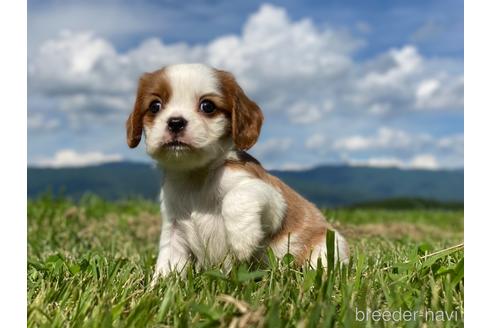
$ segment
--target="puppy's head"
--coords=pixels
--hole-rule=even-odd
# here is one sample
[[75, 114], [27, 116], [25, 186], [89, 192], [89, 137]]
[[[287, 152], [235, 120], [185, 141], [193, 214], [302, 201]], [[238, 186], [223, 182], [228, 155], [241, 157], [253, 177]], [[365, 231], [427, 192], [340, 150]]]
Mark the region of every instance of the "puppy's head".
[[166, 168], [189, 169], [201, 167], [229, 151], [233, 147], [243, 150], [251, 148], [256, 142], [259, 136], [263, 118], [260, 108], [248, 98], [230, 73], [218, 70], [199, 64], [183, 64], [170, 66], [151, 73], [145, 73], [140, 79], [134, 109], [127, 121], [127, 143], [132, 149], [139, 144], [142, 134], [144, 133], [147, 153]]

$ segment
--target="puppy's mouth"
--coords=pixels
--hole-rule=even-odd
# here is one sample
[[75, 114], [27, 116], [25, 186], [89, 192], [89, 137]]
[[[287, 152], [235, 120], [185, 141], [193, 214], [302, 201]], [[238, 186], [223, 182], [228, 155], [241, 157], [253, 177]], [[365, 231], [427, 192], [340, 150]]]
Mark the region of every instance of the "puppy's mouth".
[[177, 140], [173, 140], [163, 144], [163, 148], [167, 150], [180, 151], [186, 151], [191, 150], [194, 148], [192, 146], [184, 142]]

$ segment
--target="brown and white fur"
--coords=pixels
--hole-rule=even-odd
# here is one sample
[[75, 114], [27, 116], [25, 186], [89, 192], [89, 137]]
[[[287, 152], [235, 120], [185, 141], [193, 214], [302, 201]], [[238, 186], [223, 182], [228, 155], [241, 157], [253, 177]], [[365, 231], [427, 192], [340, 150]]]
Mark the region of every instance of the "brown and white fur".
[[[139, 144], [143, 132], [145, 136], [146, 151], [166, 173], [161, 187], [160, 202], [163, 222], [155, 277], [167, 274], [173, 270], [182, 271], [186, 263], [192, 259], [200, 268], [213, 264], [223, 264], [228, 268], [232, 260], [247, 261], [260, 257], [269, 246], [278, 258], [290, 252], [300, 264], [308, 261], [315, 266], [319, 257], [326, 267], [326, 251], [325, 236], [328, 229], [332, 230], [319, 210], [280, 180], [266, 172], [259, 162], [245, 152], [255, 144], [259, 136], [264, 116], [257, 104], [248, 98], [230, 73], [199, 64], [180, 64], [166, 67], [151, 73], [145, 73], [140, 79], [134, 109], [127, 121], [127, 140], [129, 147], [134, 148]], [[348, 260], [348, 246], [344, 238], [336, 232], [337, 258], [344, 263]]]

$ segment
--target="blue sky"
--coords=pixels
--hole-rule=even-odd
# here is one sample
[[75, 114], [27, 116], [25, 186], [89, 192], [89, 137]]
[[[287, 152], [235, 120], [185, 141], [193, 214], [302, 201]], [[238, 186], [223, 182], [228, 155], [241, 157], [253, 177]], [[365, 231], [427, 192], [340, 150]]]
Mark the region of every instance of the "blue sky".
[[204, 62], [233, 72], [248, 93], [263, 108], [266, 118], [260, 141], [251, 151], [269, 168], [296, 169], [328, 163], [346, 163], [354, 165], [393, 166], [408, 168], [463, 168], [463, 3], [458, 1], [239, 1], [212, 1], [28, 1], [28, 160], [31, 165], [67, 166], [126, 159], [148, 161], [143, 149], [129, 150], [125, 144], [124, 123], [132, 107], [137, 78], [141, 73], [177, 62]]

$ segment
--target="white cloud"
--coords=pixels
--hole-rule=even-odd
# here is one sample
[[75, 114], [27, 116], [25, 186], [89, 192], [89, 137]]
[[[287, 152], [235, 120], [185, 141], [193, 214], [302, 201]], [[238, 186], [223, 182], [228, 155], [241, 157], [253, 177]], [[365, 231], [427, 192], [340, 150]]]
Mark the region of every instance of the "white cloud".
[[124, 97], [112, 95], [97, 95], [77, 94], [64, 97], [60, 102], [60, 109], [66, 112], [73, 112], [73, 109], [76, 108], [84, 112], [89, 113], [108, 114], [114, 111], [118, 111], [126, 113], [129, 113], [132, 108], [133, 103], [133, 99], [129, 97]]
[[47, 167], [73, 167], [93, 165], [99, 164], [107, 162], [121, 161], [123, 159], [121, 155], [115, 154], [105, 154], [97, 151], [81, 153], [71, 149], [64, 149], [55, 153], [55, 155], [51, 158], [43, 158], [36, 162], [36, 166]]
[[374, 140], [374, 141], [364, 137], [356, 135], [357, 136], [353, 136], [338, 140], [334, 143], [334, 147], [335, 149], [352, 151], [361, 150], [373, 147], [377, 141], [378, 140]]
[[459, 134], [457, 135], [452, 135], [440, 138], [437, 142], [437, 146], [444, 151], [450, 150], [453, 149], [458, 149], [463, 150], [464, 148], [464, 136], [463, 134]]
[[353, 165], [386, 166], [433, 169], [441, 167], [454, 168], [463, 166], [463, 157], [464, 141], [463, 134], [452, 135], [441, 137], [433, 137], [425, 133], [412, 133], [402, 130], [381, 127], [376, 133], [367, 135], [355, 135], [338, 138], [330, 138], [327, 134], [315, 133], [305, 140], [305, 147], [318, 155], [329, 154], [333, 155], [342, 154], [341, 159]]
[[441, 109], [452, 108], [456, 106], [462, 107], [464, 104], [463, 92], [464, 86], [464, 81], [463, 77], [457, 77], [453, 78], [448, 76], [447, 74], [443, 74], [442, 76], [433, 78], [420, 82], [416, 90], [416, 100], [415, 107], [418, 109]]
[[322, 113], [320, 109], [316, 106], [308, 103], [297, 103], [288, 109], [288, 118], [292, 123], [307, 124], [318, 121], [322, 117]]
[[[403, 131], [384, 127], [379, 129], [376, 135], [372, 136], [366, 136], [356, 135], [336, 140], [333, 145], [334, 148], [340, 150], [353, 151], [357, 151], [369, 149], [390, 148], [403, 148], [408, 147], [411, 143], [416, 141], [415, 135], [414, 137]], [[420, 135], [416, 138], [420, 141], [423, 140], [428, 140], [430, 137], [426, 135]]]
[[139, 3], [127, 3], [123, 4], [119, 1], [86, 1], [82, 2], [70, 1], [43, 1], [42, 6], [34, 4], [28, 8], [28, 49], [29, 55], [31, 55], [31, 50], [36, 49], [45, 41], [53, 37], [62, 29], [68, 29], [78, 32], [90, 30], [96, 31], [105, 38], [120, 39], [126, 39], [130, 36], [141, 34], [166, 34], [169, 26], [169, 16], [175, 15], [175, 11], [167, 10], [160, 10], [154, 6], [144, 6]]
[[326, 146], [327, 140], [326, 136], [322, 134], [318, 133], [307, 138], [305, 145], [307, 149], [320, 149]]
[[360, 89], [370, 90], [384, 88], [393, 88], [402, 84], [405, 79], [413, 75], [422, 69], [422, 58], [415, 47], [411, 46], [406, 46], [401, 49], [391, 49], [387, 55], [393, 64], [386, 66], [383, 71], [370, 71], [362, 77], [362, 78], [359, 82]]
[[268, 158], [284, 152], [289, 149], [293, 142], [291, 138], [271, 138], [256, 145], [252, 151], [256, 156], [268, 159]]
[[260, 7], [258, 12], [249, 17], [245, 25], [241, 36], [232, 35], [219, 38], [211, 42], [208, 48], [209, 62], [213, 65], [232, 70], [242, 78], [249, 88], [254, 91], [257, 87], [247, 82], [259, 82], [263, 85], [272, 81], [296, 84], [306, 79], [310, 80], [314, 78], [334, 78], [348, 70], [351, 65], [350, 54], [361, 45], [361, 41], [345, 33], [330, 29], [318, 30], [310, 19], [303, 19], [299, 21], [291, 21], [285, 9], [266, 4]]
[[107, 41], [88, 32], [84, 33], [72, 33], [68, 31], [62, 31], [56, 40], [49, 40], [42, 44], [37, 55], [28, 63], [28, 73], [33, 91], [48, 94], [63, 94], [118, 92], [122, 91], [115, 73], [105, 69], [108, 65], [103, 64], [120, 60], [118, 55], [111, 44]]
[[50, 131], [60, 126], [60, 122], [57, 119], [53, 118], [48, 118], [39, 113], [33, 113], [35, 114], [31, 114], [28, 116], [27, 125], [28, 129], [32, 131]]
[[402, 160], [395, 157], [371, 157], [365, 160], [348, 160], [348, 163], [353, 166], [364, 166], [384, 168], [396, 167], [397, 168], [402, 168], [406, 165], [405, 164]]
[[436, 158], [432, 155], [428, 154], [420, 154], [406, 161], [396, 157], [371, 157], [367, 159], [362, 160], [358, 159], [354, 160], [348, 160], [348, 164], [354, 166], [365, 166], [383, 168], [389, 168], [412, 169], [420, 169], [431, 170], [439, 168], [438, 162]]
[[390, 111], [391, 107], [388, 103], [373, 103], [369, 108], [368, 110], [369, 114], [376, 115], [382, 115], [387, 113]]
[[287, 162], [276, 168], [276, 169], [288, 171], [301, 171], [310, 169], [314, 166], [305, 163]]
[[[446, 60], [439, 61], [424, 58], [415, 46], [408, 45], [398, 49], [392, 49], [370, 60], [355, 68], [359, 73], [360, 77], [356, 77], [352, 84], [347, 87], [343, 97], [347, 105], [356, 108], [368, 108], [367, 113], [381, 115], [401, 113], [418, 110], [463, 110], [463, 73], [452, 72]], [[454, 67], [460, 67], [462, 63], [454, 62]]]
[[411, 161], [409, 165], [413, 168], [431, 169], [435, 169], [439, 167], [437, 159], [432, 155], [430, 154], [423, 154], [415, 156]]
[[434, 93], [438, 90], [440, 86], [440, 82], [438, 80], [434, 79], [428, 79], [430, 80], [425, 80], [421, 82], [418, 86], [416, 91], [417, 101], [421, 99], [429, 98], [433, 96]]
[[[148, 38], [138, 46], [123, 53], [118, 52], [109, 41], [91, 32], [63, 32], [57, 37], [42, 43], [37, 53], [29, 59], [28, 74], [31, 92], [59, 98], [60, 107], [76, 113], [88, 111], [102, 103], [109, 110], [98, 114], [129, 111], [139, 75], [143, 72], [154, 70], [163, 66], [180, 62], [204, 62], [233, 72], [249, 94], [273, 115], [285, 115], [292, 123], [303, 124], [328, 120], [327, 111], [354, 110], [371, 115], [383, 115], [393, 111], [406, 111], [416, 109], [449, 109], [462, 107], [462, 74], [453, 74], [433, 63], [433, 68], [414, 46], [405, 46], [399, 49], [393, 49], [365, 62], [357, 63], [353, 61], [352, 55], [364, 42], [346, 32], [330, 28], [317, 28], [309, 18], [294, 21], [289, 17], [285, 9], [268, 4], [264, 4], [248, 18], [240, 35], [224, 35], [201, 45], [190, 45], [186, 43], [163, 44], [158, 38]], [[429, 81], [438, 81], [438, 90], [429, 90]], [[300, 105], [298, 97], [303, 97]]]

